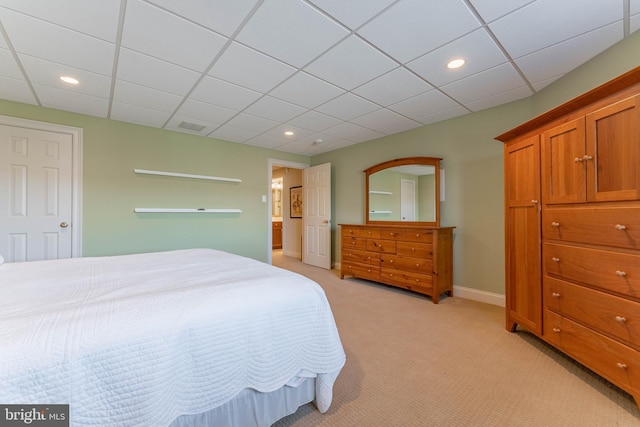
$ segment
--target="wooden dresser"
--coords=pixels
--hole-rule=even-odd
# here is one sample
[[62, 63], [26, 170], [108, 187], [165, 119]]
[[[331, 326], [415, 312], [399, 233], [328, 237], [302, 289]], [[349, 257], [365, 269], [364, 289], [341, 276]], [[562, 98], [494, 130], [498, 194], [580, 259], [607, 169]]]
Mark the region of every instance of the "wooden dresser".
[[640, 67], [496, 138], [505, 142], [506, 295], [506, 328], [514, 331], [519, 324], [634, 396], [636, 403], [640, 404]]
[[350, 276], [374, 281], [406, 289], [431, 296], [434, 303], [438, 303], [440, 295], [444, 293], [452, 297], [453, 292], [453, 241], [452, 234], [454, 227], [438, 227], [434, 228], [390, 225], [363, 225], [341, 224], [341, 277]]

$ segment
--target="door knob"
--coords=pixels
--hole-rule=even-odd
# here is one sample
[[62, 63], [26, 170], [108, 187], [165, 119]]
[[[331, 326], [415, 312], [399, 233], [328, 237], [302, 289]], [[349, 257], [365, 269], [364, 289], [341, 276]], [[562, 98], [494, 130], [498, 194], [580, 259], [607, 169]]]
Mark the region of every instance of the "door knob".
[[61, 228], [66, 228], [70, 225], [66, 222], [61, 222], [60, 225]]

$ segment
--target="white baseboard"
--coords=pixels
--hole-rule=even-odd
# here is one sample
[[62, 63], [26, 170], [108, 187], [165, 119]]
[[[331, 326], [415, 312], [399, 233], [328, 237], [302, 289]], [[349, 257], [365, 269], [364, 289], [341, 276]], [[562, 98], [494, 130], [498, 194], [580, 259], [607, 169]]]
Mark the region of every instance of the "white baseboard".
[[472, 300], [499, 306], [504, 308], [506, 305], [505, 296], [503, 295], [470, 288], [458, 286], [454, 286], [453, 295], [459, 297]]

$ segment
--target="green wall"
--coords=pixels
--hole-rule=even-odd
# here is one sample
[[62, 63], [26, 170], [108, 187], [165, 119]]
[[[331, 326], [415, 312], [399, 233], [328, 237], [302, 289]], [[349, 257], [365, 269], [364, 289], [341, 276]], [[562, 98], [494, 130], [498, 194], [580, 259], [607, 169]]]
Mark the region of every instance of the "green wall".
[[[332, 212], [334, 261], [340, 260], [338, 223], [364, 223], [364, 169], [384, 161], [405, 156], [431, 156], [444, 158], [446, 200], [442, 204], [442, 225], [456, 227], [454, 237], [454, 285], [499, 294], [504, 294], [503, 164], [502, 145], [494, 137], [547, 110], [639, 65], [640, 31], [613, 47], [530, 98], [316, 156], [311, 158], [206, 138], [5, 101], [0, 101], [0, 114], [84, 128], [83, 182], [83, 252], [85, 256], [117, 254], [200, 246], [220, 249], [266, 261], [269, 208], [260, 198], [269, 191], [268, 174], [268, 158], [318, 165], [327, 162], [332, 163]], [[182, 207], [239, 208], [243, 213], [236, 215], [196, 214], [134, 214], [134, 207]], [[243, 183], [233, 184], [184, 179], [135, 175], [133, 168], [150, 169], [239, 178]]]
[[334, 260], [340, 261], [340, 237], [338, 223], [365, 223], [364, 169], [383, 161], [410, 156], [430, 156], [443, 158], [442, 167], [445, 171], [445, 201], [441, 203], [441, 225], [454, 227], [454, 285], [497, 294], [504, 294], [503, 144], [494, 137], [580, 94], [640, 65], [640, 32], [637, 32], [565, 76], [530, 98], [386, 137], [312, 157], [312, 165], [331, 162], [333, 173], [333, 240]]
[[[267, 233], [271, 209], [260, 199], [270, 191], [268, 158], [309, 164], [309, 157], [296, 155], [202, 137], [119, 122], [4, 101], [0, 101], [0, 115], [12, 116], [82, 128], [83, 134], [83, 256], [109, 255], [195, 247], [205, 247], [219, 249], [261, 260], [267, 261]], [[232, 208], [243, 210], [238, 214], [171, 214], [133, 213], [135, 207], [186, 208]], [[242, 183], [234, 183], [134, 174], [133, 168], [235, 178], [241, 179]]]

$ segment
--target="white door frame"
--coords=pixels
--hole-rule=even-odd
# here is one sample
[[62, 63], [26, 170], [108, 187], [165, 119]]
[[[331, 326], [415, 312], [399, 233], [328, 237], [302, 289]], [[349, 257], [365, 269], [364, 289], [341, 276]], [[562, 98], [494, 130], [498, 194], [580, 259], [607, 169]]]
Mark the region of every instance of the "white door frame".
[[71, 135], [72, 141], [72, 215], [71, 221], [72, 257], [82, 257], [82, 157], [83, 135], [83, 129], [74, 127], [7, 116], [0, 115], [0, 124], [2, 125], [67, 134]]
[[311, 165], [307, 163], [301, 163], [270, 158], [269, 157], [268, 162], [267, 192], [266, 190], [268, 211], [267, 212], [267, 228], [268, 232], [267, 239], [267, 263], [272, 265], [272, 201], [272, 193], [271, 189], [272, 179], [272, 171], [274, 166], [281, 166], [296, 169], [303, 169], [307, 168]]

